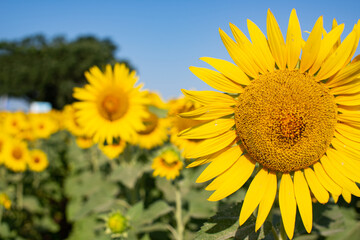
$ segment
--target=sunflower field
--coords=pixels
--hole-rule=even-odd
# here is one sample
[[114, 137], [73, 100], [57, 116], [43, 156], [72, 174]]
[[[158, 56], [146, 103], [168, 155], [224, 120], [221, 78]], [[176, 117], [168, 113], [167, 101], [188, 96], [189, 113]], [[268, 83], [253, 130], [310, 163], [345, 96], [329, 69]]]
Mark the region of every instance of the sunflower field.
[[212, 68], [190, 67], [192, 73], [217, 91], [182, 90], [184, 96], [165, 101], [159, 93], [143, 87], [136, 72], [123, 63], [94, 66], [84, 72], [85, 85], [74, 88], [71, 94], [75, 101], [58, 110], [54, 109], [45, 113], [0, 111], [0, 239], [19, 240], [83, 240], [127, 239], [131, 240], [244, 239], [302, 240], [309, 239], [360, 239], [360, 56], [354, 56], [360, 37], [360, 21], [356, 23], [344, 40], [340, 39], [345, 26], [334, 21], [330, 30], [325, 31], [322, 17], [318, 18], [312, 30], [304, 38], [295, 9], [291, 12], [286, 36], [284, 37], [274, 16], [269, 9], [267, 16], [267, 37], [251, 20], [247, 23], [250, 39], [235, 25], [229, 24], [233, 38], [220, 29], [220, 36], [233, 62], [207, 57], [200, 58]]

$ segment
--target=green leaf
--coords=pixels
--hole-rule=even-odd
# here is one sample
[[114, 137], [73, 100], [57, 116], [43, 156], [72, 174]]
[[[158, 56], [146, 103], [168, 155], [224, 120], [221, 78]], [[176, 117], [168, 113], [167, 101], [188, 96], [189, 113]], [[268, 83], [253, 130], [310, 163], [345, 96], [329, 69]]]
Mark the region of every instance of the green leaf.
[[23, 205], [24, 209], [25, 209], [32, 213], [39, 213], [43, 212], [43, 208], [41, 207], [39, 202], [37, 198], [33, 196], [24, 196], [23, 201]]
[[144, 173], [144, 172], [152, 170], [151, 169], [150, 165], [146, 165], [139, 163], [137, 163], [133, 165], [127, 164], [129, 165], [122, 164], [124, 165], [119, 166], [114, 170], [110, 176], [111, 181], [118, 181], [125, 185], [128, 189], [133, 189], [137, 181]]
[[158, 201], [157, 201], [151, 205], [144, 211], [141, 219], [139, 219], [139, 224], [143, 225], [148, 224], [150, 224], [155, 220], [161, 216], [166, 214], [172, 211], [174, 209], [168, 205], [165, 201], [160, 200]]
[[170, 202], [175, 202], [175, 194], [174, 194], [176, 190], [175, 186], [173, 185], [171, 181], [167, 180], [166, 178], [158, 177], [157, 177], [155, 181], [156, 185], [156, 187], [162, 191], [165, 199]]
[[255, 225], [256, 219], [252, 214], [250, 217], [242, 226], [239, 226], [238, 220], [241, 207], [243, 203], [239, 203], [228, 206], [221, 206], [219, 211], [214, 217], [210, 218], [208, 222], [204, 224], [200, 231], [196, 235], [195, 239], [199, 240], [203, 239], [210, 240], [223, 240], [232, 238], [239, 239], [262, 239], [271, 232], [271, 223], [266, 223], [262, 231], [255, 232]]
[[141, 219], [144, 209], [144, 205], [142, 201], [141, 201], [137, 203], [130, 208], [127, 213], [127, 217], [129, 217], [131, 224], [132, 225], [136, 224], [136, 222], [140, 219]]

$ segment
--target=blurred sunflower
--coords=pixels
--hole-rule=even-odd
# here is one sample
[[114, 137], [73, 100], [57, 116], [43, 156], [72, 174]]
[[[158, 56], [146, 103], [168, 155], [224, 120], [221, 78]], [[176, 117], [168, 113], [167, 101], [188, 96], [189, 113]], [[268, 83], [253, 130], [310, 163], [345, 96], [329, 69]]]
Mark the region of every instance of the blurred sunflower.
[[180, 171], [183, 167], [183, 163], [180, 158], [179, 154], [177, 153], [172, 149], [167, 149], [163, 151], [162, 151], [158, 156], [154, 158], [152, 165], [152, 167], [154, 170], [153, 175], [154, 177], [158, 176], [162, 177], [166, 177], [166, 179], [171, 180], [175, 179], [180, 173]]
[[241, 188], [255, 170], [256, 174], [247, 191], [239, 219], [241, 226], [258, 206], [256, 225], [256, 231], [263, 224], [268, 215], [277, 194], [278, 179], [280, 182], [278, 195], [281, 214], [285, 230], [289, 238], [293, 237], [297, 206], [307, 233], [311, 232], [313, 219], [311, 192], [322, 205], [328, 202], [330, 192], [336, 201], [341, 194], [348, 203], [351, 199], [351, 195], [360, 196], [360, 191], [356, 183], [360, 181], [360, 167], [358, 163], [360, 155], [360, 90], [359, 86], [360, 64], [359, 57], [349, 63], [358, 45], [360, 33], [360, 21], [353, 29], [341, 44], [340, 37], [345, 25], [334, 22], [332, 30], [328, 33], [323, 29], [323, 18], [319, 17], [305, 43], [302, 38], [300, 26], [295, 9], [291, 13], [285, 42], [279, 27], [270, 9], [267, 16], [267, 39], [255, 24], [248, 19], [248, 28], [252, 43], [245, 36], [235, 25], [229, 24], [236, 41], [234, 41], [220, 29], [220, 34], [225, 46], [236, 65], [223, 60], [206, 57], [202, 59], [218, 71], [194, 67], [189, 68], [193, 73], [214, 88], [227, 94], [211, 91], [183, 91], [186, 96], [203, 105], [200, 111], [187, 112], [186, 117], [193, 119], [202, 119], [202, 116], [211, 116], [212, 121], [180, 132], [182, 138], [203, 140], [196, 148], [186, 152], [186, 157], [197, 159], [189, 166], [194, 166], [210, 163], [196, 181], [203, 182], [214, 179], [206, 189], [216, 191], [209, 197], [209, 201], [216, 201], [224, 198]]
[[21, 132], [22, 131], [28, 128], [28, 122], [24, 113], [23, 112], [19, 112], [11, 113], [13, 112], [8, 112], [5, 117], [3, 124], [3, 131], [13, 136], [19, 135]]
[[200, 111], [201, 104], [198, 103], [188, 98], [182, 98], [170, 100], [168, 104], [169, 106], [168, 118], [170, 122], [170, 141], [181, 150], [188, 151], [194, 150], [201, 140], [197, 139], [191, 139], [179, 138], [178, 135], [181, 131], [200, 124], [206, 122], [207, 118], [206, 117], [198, 119], [187, 118], [186, 115], [188, 111]]
[[11, 201], [6, 193], [0, 193], [0, 205], [4, 206], [5, 209], [10, 209], [11, 205]]
[[53, 134], [57, 129], [56, 121], [47, 114], [30, 114], [29, 117], [29, 121], [35, 138], [41, 138], [45, 139], [49, 138], [51, 134]]
[[114, 138], [120, 137], [126, 141], [130, 140], [137, 132], [145, 129], [142, 119], [148, 116], [145, 104], [149, 103], [146, 97], [146, 91], [140, 91], [142, 85], [135, 87], [137, 79], [134, 71], [130, 72], [126, 65], [116, 63], [113, 70], [110, 65], [107, 65], [104, 73], [97, 67], [92, 67], [89, 72], [84, 73], [89, 83], [83, 88], [75, 88], [73, 96], [77, 99], [81, 101], [74, 103], [74, 107], [78, 110], [76, 114], [79, 123], [84, 126], [85, 131], [94, 137], [94, 142], [103, 142], [112, 143]]
[[84, 135], [82, 136], [76, 136], [76, 143], [78, 147], [83, 149], [87, 149], [91, 147], [95, 144], [92, 137], [89, 137]]
[[118, 143], [113, 142], [112, 144], [99, 144], [99, 147], [102, 152], [111, 160], [119, 156], [124, 150], [126, 146], [126, 142], [122, 140], [119, 140]]
[[48, 167], [48, 162], [47, 155], [42, 151], [38, 149], [34, 149], [29, 152], [30, 154], [29, 161], [28, 159], [28, 164], [29, 168], [31, 171], [40, 172], [44, 170]]
[[29, 154], [26, 142], [23, 141], [18, 139], [9, 139], [9, 140], [5, 146], [3, 154], [4, 160], [4, 165], [9, 169], [15, 172], [22, 172], [26, 170], [28, 159], [29, 161]]
[[63, 116], [63, 124], [65, 129], [66, 129], [75, 136], [81, 136], [85, 135], [85, 131], [83, 126], [81, 126], [77, 120], [76, 115], [76, 110], [73, 105], [67, 105], [64, 107]]
[[0, 163], [1, 165], [4, 161], [4, 157], [3, 154], [5, 147], [5, 146], [9, 140], [10, 138], [7, 134], [0, 132]]
[[[151, 149], [158, 146], [162, 145], [168, 138], [168, 134], [169, 120], [166, 118], [162, 118], [148, 110], [148, 117], [144, 118], [143, 122], [145, 126], [145, 129], [138, 131], [136, 135], [131, 142], [132, 144], [136, 144], [143, 148], [147, 149]], [[165, 111], [166, 105], [162, 100], [159, 95], [153, 92], [149, 92], [147, 96], [148, 96], [150, 103], [148, 108], [154, 108], [158, 110], [162, 110]]]

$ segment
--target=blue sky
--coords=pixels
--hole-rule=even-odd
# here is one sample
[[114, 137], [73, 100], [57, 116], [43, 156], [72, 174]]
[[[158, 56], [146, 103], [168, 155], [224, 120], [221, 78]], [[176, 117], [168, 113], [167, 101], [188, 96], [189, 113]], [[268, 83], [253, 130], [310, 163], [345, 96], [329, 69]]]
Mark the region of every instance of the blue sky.
[[[360, 17], [360, 1], [304, 1], [298, 0], [276, 1], [236, 1], [232, 0], [164, 1], [68, 1], [25, 1], [13, 0], [0, 2], [0, 40], [16, 40], [39, 32], [50, 38], [59, 35], [64, 35], [68, 40], [72, 40], [79, 36], [92, 34], [101, 39], [110, 38], [119, 48], [116, 54], [117, 58], [126, 59], [137, 69], [141, 82], [145, 83], [145, 88], [158, 92], [166, 99], [181, 96], [180, 89], [210, 90], [209, 87], [189, 71], [189, 66], [207, 66], [198, 59], [204, 56], [220, 58], [230, 60], [225, 48], [222, 43], [218, 31], [219, 27], [230, 35], [229, 21], [237, 26], [247, 35], [246, 19], [252, 20], [266, 33], [266, 10], [270, 8], [277, 20], [285, 37], [290, 11], [295, 7], [303, 31], [311, 30], [316, 20], [320, 15], [324, 15], [324, 25], [326, 29], [330, 30], [332, 19], [336, 18], [339, 23], [345, 23], [345, 29], [342, 37], [346, 36]], [[358, 49], [356, 54], [360, 53]]]

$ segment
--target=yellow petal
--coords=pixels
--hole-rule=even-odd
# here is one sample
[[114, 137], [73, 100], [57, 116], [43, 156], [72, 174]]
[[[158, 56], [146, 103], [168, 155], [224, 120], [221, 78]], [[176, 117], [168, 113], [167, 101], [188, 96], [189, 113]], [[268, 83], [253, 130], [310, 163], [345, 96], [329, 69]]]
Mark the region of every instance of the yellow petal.
[[183, 138], [190, 139], [202, 139], [211, 138], [219, 135], [231, 129], [235, 124], [235, 123], [234, 119], [217, 119], [212, 121], [201, 124], [184, 130], [179, 133], [178, 136]]
[[223, 42], [229, 54], [234, 61], [240, 68], [240, 69], [248, 75], [254, 78], [259, 75], [258, 74], [258, 73], [254, 67], [256, 65], [250, 57], [242, 50], [240, 48], [225, 32], [220, 29], [219, 28], [220, 35]]
[[339, 134], [335, 133], [335, 137], [337, 137], [333, 139], [331, 143], [334, 147], [334, 148], [350, 157], [351, 158], [360, 161], [360, 149], [360, 143], [355, 142], [348, 139]]
[[[340, 46], [341, 42], [341, 38], [339, 37], [337, 40], [337, 41], [333, 47], [333, 51], [334, 51]], [[332, 24], [332, 29], [335, 29], [338, 25], [338, 24], [335, 18], [334, 17]]]
[[342, 124], [340, 123], [336, 125], [336, 131], [347, 138], [351, 140], [356, 142], [360, 142], [360, 131], [357, 129], [348, 125]]
[[314, 63], [310, 69], [309, 68], [309, 73], [310, 75], [314, 75], [319, 69], [326, 58], [332, 50], [339, 37], [340, 37], [342, 33], [344, 28], [344, 24], [341, 24], [332, 30], [322, 39], [321, 44], [318, 55]]
[[232, 147], [218, 155], [212, 161], [196, 180], [197, 183], [200, 183], [205, 182], [215, 177], [216, 177], [225, 171], [233, 165], [235, 161], [236, 161], [240, 158], [243, 153], [239, 146], [235, 145], [237, 146]]
[[234, 37], [239, 47], [250, 57], [251, 57], [256, 65], [256, 71], [257, 71], [263, 74], [267, 72], [265, 59], [261, 56], [261, 52], [253, 46], [253, 45], [241, 30], [239, 29], [234, 25], [230, 23], [230, 27]]
[[246, 193], [244, 201], [241, 210], [239, 220], [239, 224], [240, 226], [247, 220], [258, 205], [263, 196], [268, 185], [267, 179], [268, 175], [268, 170], [263, 168], [256, 174], [256, 175], [252, 181], [247, 192]]
[[343, 197], [346, 202], [349, 203], [351, 202], [351, 193], [345, 189], [343, 189], [342, 194]]
[[182, 89], [183, 94], [190, 99], [203, 105], [211, 105], [222, 106], [220, 105], [227, 106], [232, 106], [237, 104], [236, 100], [228, 95], [223, 93], [212, 91], [194, 91]]
[[307, 182], [312, 192], [318, 201], [323, 204], [327, 203], [329, 198], [329, 195], [325, 188], [323, 187], [317, 178], [315, 174], [311, 168], [305, 168], [304, 171]]
[[307, 232], [310, 233], [312, 229], [312, 223], [313, 219], [312, 210], [312, 202], [310, 192], [306, 181], [303, 174], [300, 170], [294, 172], [294, 189], [296, 201], [299, 209], [300, 215], [302, 219], [304, 226]]
[[207, 57], [203, 57], [199, 59], [209, 64], [228, 78], [237, 83], [243, 85], [249, 85], [251, 82], [245, 73], [237, 66], [225, 60]]
[[339, 105], [338, 107], [338, 111], [345, 114], [345, 113], [354, 114], [359, 114], [360, 112], [360, 106], [343, 106]]
[[212, 160], [211, 158], [207, 158], [203, 159], [204, 158], [200, 158], [187, 165], [186, 168], [190, 168], [198, 166], [211, 162]]
[[249, 33], [254, 47], [254, 49], [259, 50], [258, 55], [259, 55], [262, 60], [263, 58], [267, 70], [271, 72], [274, 71], [275, 65], [275, 61], [273, 56], [269, 48], [268, 42], [265, 36], [259, 28], [258, 28], [256, 24], [249, 20], [247, 20], [247, 24]]
[[319, 17], [314, 26], [307, 40], [303, 49], [302, 48], [302, 53], [300, 69], [301, 72], [305, 72], [307, 70], [312, 66], [316, 59], [320, 50], [322, 33], [323, 25], [323, 16]]
[[324, 155], [320, 160], [327, 174], [340, 186], [345, 189], [349, 191], [356, 196], [360, 196], [360, 191], [356, 184], [352, 181], [340, 173], [336, 167], [330, 162], [328, 158]]
[[353, 81], [345, 85], [340, 86], [335, 88], [330, 89], [330, 93], [334, 95], [345, 94], [350, 94], [359, 93], [360, 91], [360, 78], [358, 78]]
[[323, 63], [321, 68], [315, 78], [315, 79], [319, 81], [325, 79], [326, 79], [332, 76], [345, 66], [347, 60], [351, 53], [356, 40], [357, 40], [356, 32], [352, 31], [346, 38], [343, 42], [329, 58]]
[[338, 104], [348, 106], [355, 106], [360, 105], [360, 94], [356, 94], [354, 95], [346, 96], [342, 96], [340, 95], [335, 98], [335, 102]]
[[300, 56], [301, 50], [301, 45], [302, 37], [300, 25], [295, 9], [293, 9], [290, 16], [288, 26], [286, 41], [286, 47], [287, 65], [290, 70], [294, 69], [298, 62]]
[[289, 238], [292, 239], [294, 232], [295, 223], [296, 211], [296, 202], [295, 198], [294, 187], [290, 174], [286, 173], [284, 173], [281, 180], [279, 190], [279, 204], [282, 218], [285, 230], [286, 233]]
[[251, 161], [249, 156], [245, 155], [239, 158], [236, 162], [230, 169], [214, 180], [219, 180], [217, 181], [222, 183], [218, 185], [220, 185], [217, 189], [208, 199], [210, 201], [217, 201], [222, 199], [233, 193], [243, 186], [243, 185], [250, 177], [255, 167], [255, 163]]
[[333, 194], [338, 196], [341, 194], [342, 190], [342, 188], [331, 179], [325, 171], [323, 167], [320, 162], [318, 162], [313, 165], [313, 166], [315, 174], [317, 178], [323, 187], [328, 191]]
[[286, 47], [283, 36], [277, 22], [275, 18], [269, 9], [268, 8], [267, 21], [267, 33], [269, 41], [269, 45], [273, 56], [274, 56], [276, 64], [278, 65], [279, 69], [285, 69], [286, 67], [286, 57], [285, 53]]
[[351, 180], [356, 182], [360, 182], [360, 167], [357, 166], [353, 161], [337, 151], [333, 149], [328, 149], [326, 153], [328, 157], [328, 158], [333, 165], [338, 171]]
[[339, 197], [339, 195], [333, 195], [332, 193], [332, 196], [336, 205], [337, 202]]
[[189, 67], [190, 71], [199, 78], [212, 87], [220, 91], [231, 93], [241, 93], [244, 91], [242, 87], [224, 76], [224, 75], [218, 72], [209, 69], [196, 67]]
[[183, 118], [191, 118], [195, 120], [210, 120], [219, 118], [225, 116], [229, 115], [234, 114], [234, 110], [232, 107], [226, 106], [204, 106], [188, 112], [182, 113], [178, 115]]
[[271, 209], [275, 199], [277, 191], [277, 180], [276, 173], [270, 172], [269, 173], [266, 180], [264, 181], [268, 182], [268, 185], [262, 198], [259, 205], [256, 221], [255, 232], [259, 229], [266, 219]]
[[325, 83], [327, 87], [331, 88], [334, 87], [341, 86], [349, 83], [360, 77], [360, 61], [358, 62], [352, 63], [342, 69], [328, 81]]
[[185, 158], [196, 158], [212, 154], [228, 146], [233, 143], [236, 138], [236, 132], [234, 131], [228, 131], [221, 135], [213, 138], [203, 140], [203, 141], [198, 144], [195, 148], [191, 149], [188, 151], [184, 152]]

